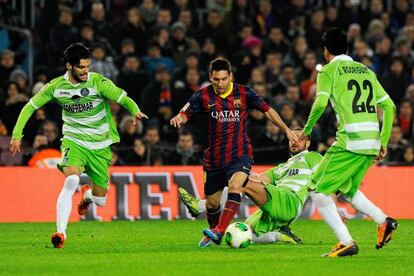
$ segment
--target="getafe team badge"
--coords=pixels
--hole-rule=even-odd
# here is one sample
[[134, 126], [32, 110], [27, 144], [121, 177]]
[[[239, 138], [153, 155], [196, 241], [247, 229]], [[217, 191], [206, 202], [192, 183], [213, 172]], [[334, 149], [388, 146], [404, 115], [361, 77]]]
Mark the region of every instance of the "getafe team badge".
[[80, 94], [84, 97], [88, 96], [89, 94], [89, 90], [87, 88], [83, 88], [80, 90]]
[[241, 99], [234, 99], [234, 107], [236, 108], [240, 108], [241, 106]]

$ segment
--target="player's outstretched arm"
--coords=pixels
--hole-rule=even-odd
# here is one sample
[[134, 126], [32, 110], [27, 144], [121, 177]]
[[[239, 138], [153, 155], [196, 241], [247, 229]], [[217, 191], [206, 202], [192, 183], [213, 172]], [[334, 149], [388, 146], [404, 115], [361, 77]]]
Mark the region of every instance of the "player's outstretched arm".
[[322, 114], [323, 114], [328, 103], [329, 97], [324, 94], [321, 94], [317, 95], [316, 99], [312, 106], [311, 111], [306, 124], [303, 130], [303, 137], [309, 136], [311, 133], [314, 126]]
[[13, 157], [17, 152], [20, 152], [21, 140], [23, 136], [23, 130], [27, 122], [36, 109], [33, 105], [32, 100], [25, 105], [20, 113], [12, 133], [12, 138], [10, 142], [9, 149]]
[[264, 113], [265, 117], [284, 131], [288, 139], [293, 143], [297, 143], [299, 140], [299, 139], [286, 125], [280, 117], [278, 113], [272, 108], [271, 108], [266, 112]]
[[179, 114], [174, 117], [170, 120], [170, 124], [175, 127], [178, 128], [182, 125], [188, 122], [188, 118], [184, 113], [180, 112]]

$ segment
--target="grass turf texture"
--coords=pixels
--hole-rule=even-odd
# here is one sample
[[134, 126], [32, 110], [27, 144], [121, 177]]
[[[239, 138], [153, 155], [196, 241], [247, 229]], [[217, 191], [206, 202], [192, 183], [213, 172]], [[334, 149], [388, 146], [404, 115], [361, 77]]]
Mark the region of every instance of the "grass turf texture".
[[347, 224], [360, 249], [359, 256], [333, 259], [321, 258], [321, 254], [329, 251], [336, 241], [328, 226], [322, 221], [300, 220], [291, 227], [304, 241], [303, 245], [268, 244], [264, 245], [254, 244], [246, 249], [231, 249], [224, 242], [220, 247], [213, 245], [208, 248], [198, 248], [197, 244], [201, 236], [201, 231], [207, 224], [203, 221], [146, 221], [102, 223], [96, 222], [88, 222], [70, 223], [69, 228], [69, 238], [64, 249], [54, 249], [50, 242], [50, 236], [54, 230], [54, 223], [32, 223], [0, 224], [0, 274], [85, 274], [108, 275], [120, 274], [161, 275], [320, 275], [413, 275], [414, 271], [413, 253], [414, 249], [413, 233], [414, 229], [414, 220], [400, 220], [400, 226], [391, 242], [382, 250], [375, 250], [376, 228], [373, 221], [353, 220]]

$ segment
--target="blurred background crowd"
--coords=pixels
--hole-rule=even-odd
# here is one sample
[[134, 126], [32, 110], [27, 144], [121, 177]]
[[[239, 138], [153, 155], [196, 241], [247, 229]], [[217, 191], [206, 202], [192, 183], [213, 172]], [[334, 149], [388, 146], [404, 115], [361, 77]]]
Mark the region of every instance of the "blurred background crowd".
[[[208, 83], [207, 65], [214, 57], [223, 56], [229, 59], [233, 66], [235, 82], [250, 86], [277, 110], [283, 119], [291, 128], [304, 126], [315, 95], [316, 64], [324, 64], [320, 38], [324, 31], [333, 26], [339, 26], [347, 32], [349, 40], [349, 55], [373, 70], [397, 106], [397, 112], [388, 149], [388, 156], [382, 165], [414, 165], [413, 141], [414, 69], [414, 3], [408, 0], [348, 0], [342, 1], [330, 0], [207, 0], [75, 1], [14, 1], [0, 0], [0, 165], [28, 165], [35, 154], [44, 149], [60, 149], [61, 125], [61, 108], [53, 102], [37, 110], [26, 126], [23, 140], [25, 148], [22, 153], [13, 158], [7, 153], [8, 142], [20, 110], [46, 82], [66, 72], [61, 53], [71, 43], [80, 41], [91, 49], [92, 57], [91, 71], [98, 72], [111, 79], [129, 95], [151, 119], [133, 126], [131, 116], [119, 105], [112, 102], [111, 107], [121, 138], [121, 143], [113, 146], [112, 165], [190, 165], [201, 164], [201, 158], [207, 135], [201, 118], [196, 118], [178, 131], [169, 125], [169, 121], [196, 91]], [[248, 132], [253, 146], [256, 164], [274, 164], [285, 161], [289, 156], [287, 139], [279, 128], [267, 122], [260, 111], [251, 111], [248, 120]], [[334, 113], [330, 105], [313, 131], [311, 149], [324, 153], [334, 140], [336, 125]], [[27, 37], [17, 30], [29, 30], [32, 35], [32, 47]]]

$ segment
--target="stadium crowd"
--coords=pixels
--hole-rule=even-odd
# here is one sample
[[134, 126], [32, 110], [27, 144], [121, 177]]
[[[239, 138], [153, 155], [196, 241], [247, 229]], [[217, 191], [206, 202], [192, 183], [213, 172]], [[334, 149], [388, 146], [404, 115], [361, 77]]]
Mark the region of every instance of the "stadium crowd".
[[[37, 110], [24, 131], [25, 151], [13, 159], [7, 153], [8, 142], [19, 112], [31, 96], [39, 91], [44, 84], [65, 72], [61, 53], [71, 43], [80, 41], [90, 48], [92, 57], [91, 70], [102, 74], [124, 89], [151, 119], [133, 126], [131, 116], [116, 103], [111, 102], [111, 109], [121, 136], [121, 143], [113, 147], [112, 164], [117, 165], [190, 165], [201, 164], [201, 152], [206, 139], [205, 128], [195, 127], [203, 122], [197, 117], [178, 131], [169, 125], [169, 121], [181, 108], [193, 93], [208, 82], [207, 64], [216, 56], [225, 56], [233, 63], [235, 82], [249, 85], [278, 111], [284, 121], [292, 128], [303, 126], [315, 96], [316, 64], [324, 64], [320, 40], [322, 33], [330, 27], [338, 26], [347, 31], [349, 42], [349, 55], [373, 70], [397, 106], [397, 112], [388, 149], [388, 155], [382, 164], [391, 165], [414, 165], [414, 13], [413, 4], [408, 0], [385, 1], [377, 0], [331, 1], [293, 0], [289, 1], [275, 0], [235, 0], [113, 1], [109, 8], [99, 1], [50, 1], [36, 13], [36, 25], [32, 30], [34, 37], [34, 84], [30, 86], [28, 75], [28, 45], [26, 40], [18, 34], [0, 26], [0, 165], [27, 165], [35, 153], [46, 148], [60, 149], [61, 107], [53, 103]], [[255, 164], [274, 164], [288, 159], [288, 142], [283, 132], [271, 123], [267, 123], [261, 111], [251, 111], [248, 123], [248, 132], [254, 148]], [[323, 154], [334, 141], [336, 119], [332, 108], [328, 108], [312, 134], [312, 149]], [[0, 1], [0, 22], [6, 25], [26, 28], [20, 16], [6, 1]]]

